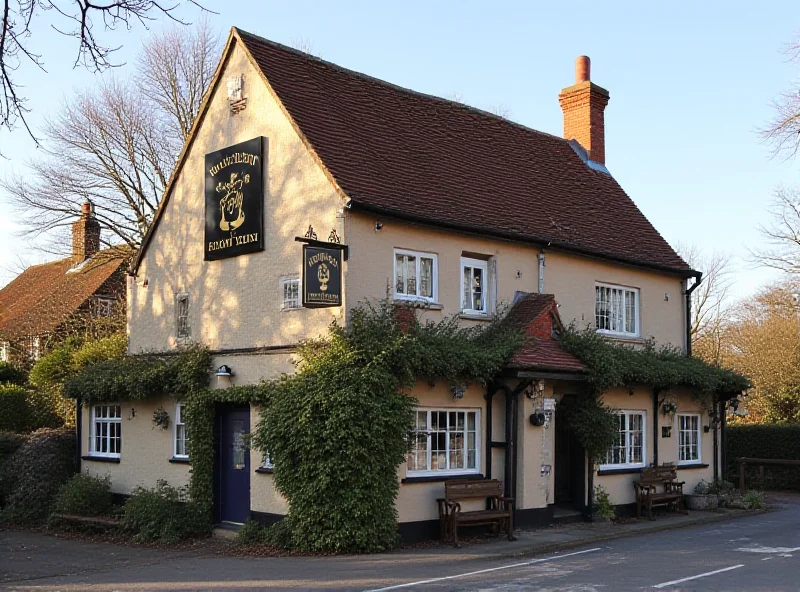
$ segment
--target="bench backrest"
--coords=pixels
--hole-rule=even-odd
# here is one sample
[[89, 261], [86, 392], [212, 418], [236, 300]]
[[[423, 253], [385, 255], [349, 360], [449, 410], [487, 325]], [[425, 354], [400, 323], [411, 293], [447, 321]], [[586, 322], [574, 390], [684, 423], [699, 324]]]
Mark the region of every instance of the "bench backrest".
[[482, 480], [449, 481], [445, 482], [445, 496], [447, 500], [452, 500], [476, 498], [503, 497], [503, 489], [502, 482], [496, 479], [490, 480], [480, 479]]
[[661, 466], [643, 468], [641, 472], [641, 477], [640, 481], [648, 483], [667, 482], [672, 481], [677, 479], [677, 468], [673, 465], [659, 465]]

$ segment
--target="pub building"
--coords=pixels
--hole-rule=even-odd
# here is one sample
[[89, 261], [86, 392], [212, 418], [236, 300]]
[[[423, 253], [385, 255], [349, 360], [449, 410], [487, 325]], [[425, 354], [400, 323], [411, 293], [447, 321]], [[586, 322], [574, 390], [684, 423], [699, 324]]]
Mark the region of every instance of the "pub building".
[[[420, 381], [411, 393], [418, 401], [416, 430], [424, 434], [397, 473], [401, 484], [396, 503], [402, 535], [408, 540], [438, 535], [438, 499], [448, 479], [499, 478], [515, 501], [517, 526], [545, 524], [585, 513], [592, 483], [604, 485], [616, 506], [632, 505], [638, 470], [652, 463], [675, 462], [688, 491], [701, 479], [712, 480], [717, 426], [687, 392], [673, 391], [678, 409], [672, 418], [655, 412], [651, 385], [607, 391], [602, 400], [619, 411], [619, 442], [593, 467], [557, 411], [560, 400], [584, 393], [587, 369], [553, 339], [554, 330], [565, 324], [590, 325], [610, 338], [637, 346], [649, 339], [688, 350], [686, 291], [696, 273], [668, 245], [606, 168], [604, 114], [610, 94], [591, 80], [589, 57], [578, 57], [575, 82], [557, 95], [564, 117], [563, 139], [465, 105], [402, 88], [234, 28], [154, 221], [133, 264], [127, 292], [129, 352], [167, 352], [189, 343], [205, 344], [214, 353], [215, 387], [255, 384], [295, 370], [290, 361], [299, 341], [325, 334], [331, 321], [346, 325], [350, 309], [362, 300], [388, 298], [413, 305], [419, 317], [434, 320], [457, 314], [463, 324], [484, 324], [499, 308], [508, 306], [529, 337], [504, 370], [501, 389], [491, 392], [478, 383], [454, 391], [448, 384]], [[83, 408], [82, 471], [110, 476], [114, 493], [125, 494], [163, 478], [176, 487], [189, 483], [190, 467], [180, 402], [157, 396], [146, 401], [88, 406]], [[250, 516], [269, 524], [287, 513], [287, 503], [274, 488], [269, 459], [252, 449], [235, 468], [218, 467], [219, 491], [229, 492], [216, 502], [219, 522], [242, 523]], [[220, 418], [219, 449], [234, 447], [259, 419], [257, 407], [225, 410]], [[161, 406], [174, 418], [172, 430], [153, 430], [150, 417]], [[114, 424], [115, 442], [91, 437], [105, 423]], [[674, 425], [675, 437], [656, 441], [665, 426]]]

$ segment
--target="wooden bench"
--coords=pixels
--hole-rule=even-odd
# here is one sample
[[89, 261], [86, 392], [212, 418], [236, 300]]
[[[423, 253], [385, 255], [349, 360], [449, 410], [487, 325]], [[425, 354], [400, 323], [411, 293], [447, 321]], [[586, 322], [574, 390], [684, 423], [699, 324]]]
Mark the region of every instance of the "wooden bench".
[[[687, 513], [684, 507], [683, 492], [682, 488], [685, 483], [677, 481], [677, 470], [675, 465], [661, 465], [661, 466], [642, 468], [640, 481], [633, 483], [636, 495], [637, 518], [640, 518], [645, 509], [650, 520], [654, 520], [653, 513], [653, 506], [665, 506], [670, 507], [683, 514]], [[663, 487], [663, 491], [658, 491], [659, 487]]]
[[[503, 496], [503, 484], [497, 480], [468, 480], [466, 481], [451, 481], [445, 482], [445, 497], [437, 499], [440, 519], [440, 534], [442, 540], [452, 540], [454, 546], [459, 547], [458, 534], [458, 525], [494, 525], [496, 535], [499, 536], [501, 530], [505, 530], [510, 541], [517, 540], [513, 535], [513, 498], [507, 498]], [[482, 499], [487, 500], [487, 510], [462, 511], [461, 505], [457, 500], [466, 500], [469, 499]]]

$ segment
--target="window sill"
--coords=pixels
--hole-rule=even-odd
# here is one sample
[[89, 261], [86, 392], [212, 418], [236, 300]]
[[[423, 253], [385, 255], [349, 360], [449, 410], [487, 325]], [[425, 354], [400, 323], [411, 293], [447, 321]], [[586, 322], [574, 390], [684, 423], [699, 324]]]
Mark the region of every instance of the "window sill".
[[628, 334], [622, 334], [606, 332], [598, 329], [597, 333], [602, 336], [609, 339], [619, 342], [623, 342], [635, 344], [644, 344], [648, 341], [646, 339], [640, 336]]
[[458, 315], [460, 319], [468, 320], [481, 321], [491, 321], [492, 317], [487, 314], [475, 313], [465, 313], [463, 312]]
[[479, 473], [466, 473], [462, 474], [440, 475], [426, 475], [407, 477], [401, 480], [402, 484], [420, 483], [441, 482], [456, 480], [484, 479], [484, 475]]
[[190, 464], [190, 459], [187, 457], [171, 457], [168, 462], [175, 464]]
[[255, 471], [256, 473], [267, 474], [273, 474], [274, 472], [274, 468], [262, 467], [258, 467]]
[[701, 469], [708, 468], [710, 465], [706, 463], [687, 463], [685, 464], [678, 464], [677, 467], [678, 470], [684, 470]]
[[96, 462], [102, 462], [120, 464], [120, 457], [112, 457], [92, 455], [85, 455], [81, 457], [82, 460]]
[[625, 474], [636, 474], [641, 472], [644, 467], [640, 466], [634, 467], [616, 468], [602, 469], [597, 470], [597, 475], [600, 476], [616, 475]]
[[303, 306], [301, 305], [302, 306], [292, 307], [287, 307], [281, 308], [281, 312], [283, 313], [287, 313], [292, 312], [303, 310]]
[[412, 306], [415, 308], [418, 308], [430, 310], [442, 310], [445, 308], [442, 304], [430, 301], [421, 300], [417, 299], [410, 299], [402, 298], [395, 296], [394, 298], [394, 302], [400, 304]]

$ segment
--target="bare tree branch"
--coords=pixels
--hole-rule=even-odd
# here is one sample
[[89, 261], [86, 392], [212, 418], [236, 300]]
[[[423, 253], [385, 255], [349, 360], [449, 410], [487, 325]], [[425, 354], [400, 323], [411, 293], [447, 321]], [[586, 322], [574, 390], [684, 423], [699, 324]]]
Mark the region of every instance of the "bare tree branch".
[[[781, 156], [787, 159], [795, 157], [800, 147], [800, 88], [793, 88], [781, 94], [772, 104], [775, 113], [773, 118], [764, 127], [759, 130], [762, 137], [772, 148], [772, 156], [777, 157]], [[800, 33], [791, 42], [784, 47], [783, 52], [791, 62], [800, 65]]]
[[769, 225], [759, 227], [760, 232], [764, 238], [764, 246], [750, 250], [751, 261], [759, 265], [776, 269], [792, 274], [800, 273], [800, 191], [796, 188], [781, 188], [775, 190], [774, 200], [769, 210], [773, 220]]

